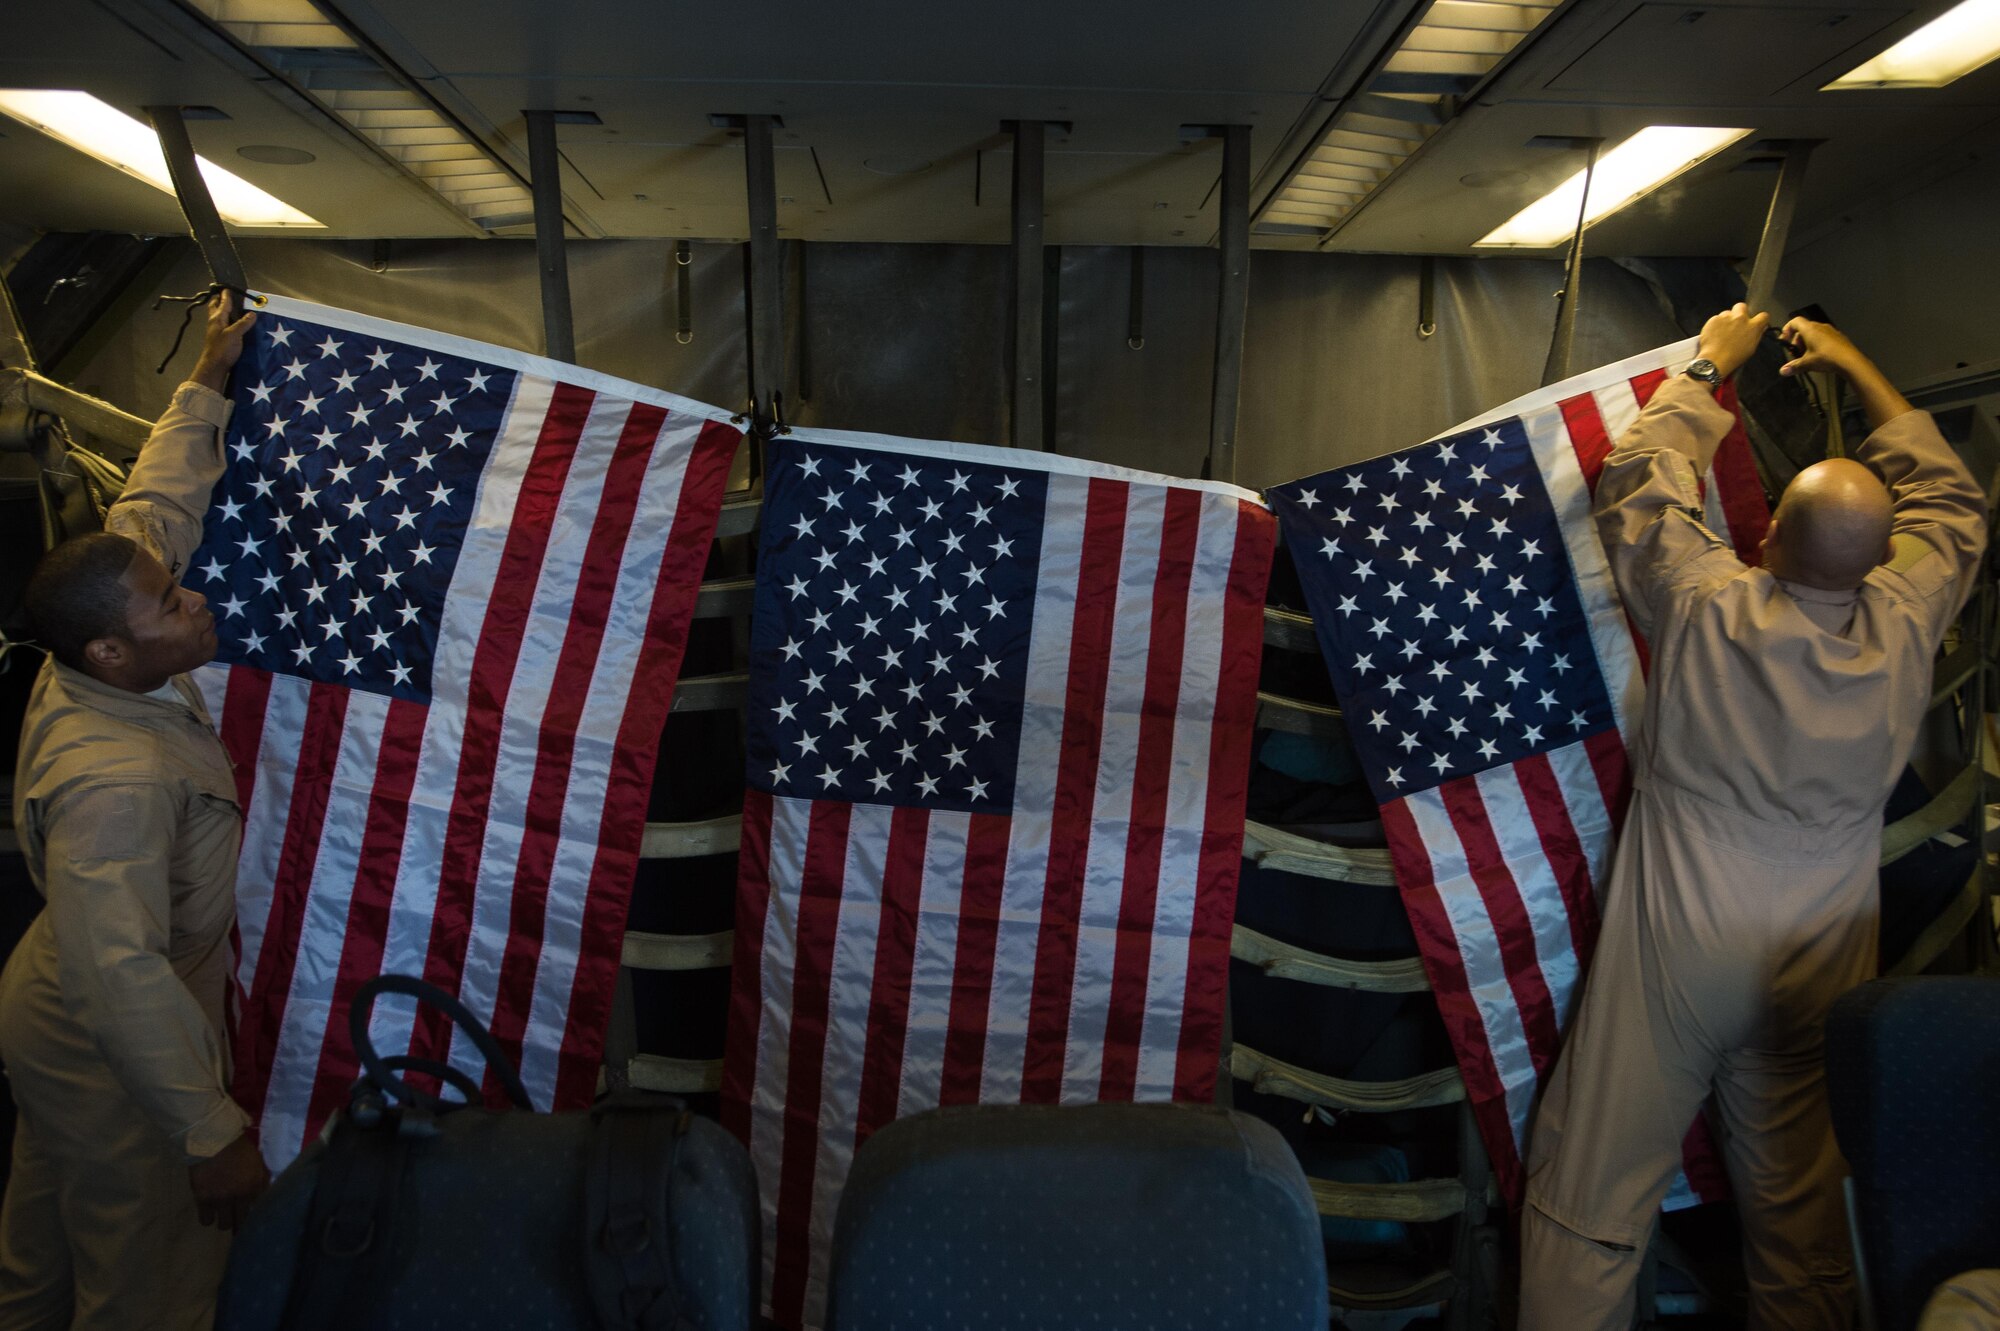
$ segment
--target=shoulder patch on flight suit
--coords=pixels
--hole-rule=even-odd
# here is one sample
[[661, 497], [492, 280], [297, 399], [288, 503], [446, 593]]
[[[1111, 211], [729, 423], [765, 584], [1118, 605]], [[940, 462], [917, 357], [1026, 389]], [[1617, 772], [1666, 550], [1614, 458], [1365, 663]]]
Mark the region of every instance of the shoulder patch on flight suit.
[[68, 800], [57, 810], [63, 822], [80, 821], [82, 826], [72, 830], [70, 858], [77, 861], [104, 860], [120, 861], [140, 858], [147, 853], [147, 841], [153, 821], [142, 804], [140, 789], [130, 786], [106, 786], [82, 792]]

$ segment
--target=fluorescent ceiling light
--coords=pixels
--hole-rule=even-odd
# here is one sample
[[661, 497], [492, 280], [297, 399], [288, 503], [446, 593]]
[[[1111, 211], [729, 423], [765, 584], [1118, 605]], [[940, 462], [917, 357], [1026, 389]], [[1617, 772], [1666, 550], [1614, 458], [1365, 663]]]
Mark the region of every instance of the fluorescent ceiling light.
[[[80, 91], [0, 90], [0, 110], [57, 140], [113, 166], [165, 192], [173, 194], [170, 175], [155, 130], [89, 94]], [[319, 227], [324, 224], [202, 157], [197, 165], [220, 215], [231, 224], [246, 227]]]
[[[1586, 225], [1593, 224], [1753, 132], [1747, 128], [1651, 126], [1600, 155], [1591, 180]], [[1583, 199], [1586, 172], [1581, 170], [1477, 242], [1477, 246], [1543, 248], [1559, 244], [1574, 233]]]
[[1941, 87], [2000, 57], [2000, 0], [1965, 0], [1878, 55], [1825, 86], [1823, 90], [1894, 87]]

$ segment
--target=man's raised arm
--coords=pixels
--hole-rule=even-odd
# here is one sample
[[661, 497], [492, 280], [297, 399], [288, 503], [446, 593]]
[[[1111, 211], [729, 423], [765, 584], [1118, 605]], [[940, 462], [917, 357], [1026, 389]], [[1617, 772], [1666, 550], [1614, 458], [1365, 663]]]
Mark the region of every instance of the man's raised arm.
[[[1715, 400], [1710, 386], [1684, 374], [1664, 382], [1607, 457], [1593, 498], [1594, 515], [1621, 597], [1639, 632], [1650, 635], [1672, 589], [1691, 583], [1734, 576], [1742, 567], [1728, 544], [1703, 525], [1700, 480], [1736, 418]], [[1763, 314], [1751, 318], [1742, 304], [1709, 320], [1701, 332], [1697, 357], [1712, 362], [1723, 378], [1733, 373], [1754, 350], [1768, 322]]]
[[223, 439], [232, 405], [223, 395], [229, 371], [241, 354], [244, 338], [256, 317], [252, 312], [233, 318], [235, 294], [226, 292], [211, 302], [201, 355], [191, 377], [177, 388], [167, 410], [160, 416], [133, 467], [122, 496], [106, 515], [105, 530], [133, 539], [148, 548], [177, 581], [184, 576], [186, 563], [202, 539], [202, 523], [211, 493], [225, 466]]
[[1800, 354], [1781, 369], [1787, 375], [1819, 370], [1836, 372], [1848, 380], [1872, 430], [1853, 455], [1877, 474], [1889, 491], [1894, 511], [1887, 569], [1907, 579], [1919, 595], [1931, 603], [1933, 631], [1940, 636], [1971, 592], [1987, 538], [1984, 495], [1959, 457], [1939, 433], [1929, 413], [1915, 410], [1873, 363], [1833, 326], [1797, 317], [1787, 323], [1779, 336]]

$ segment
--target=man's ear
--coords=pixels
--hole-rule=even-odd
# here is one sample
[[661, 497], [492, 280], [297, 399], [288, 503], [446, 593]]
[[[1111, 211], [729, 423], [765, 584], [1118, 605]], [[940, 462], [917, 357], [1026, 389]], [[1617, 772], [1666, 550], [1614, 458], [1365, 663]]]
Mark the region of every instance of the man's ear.
[[129, 649], [122, 639], [107, 636], [94, 639], [87, 643], [83, 650], [83, 656], [90, 665], [99, 669], [116, 669], [127, 663], [129, 656]]

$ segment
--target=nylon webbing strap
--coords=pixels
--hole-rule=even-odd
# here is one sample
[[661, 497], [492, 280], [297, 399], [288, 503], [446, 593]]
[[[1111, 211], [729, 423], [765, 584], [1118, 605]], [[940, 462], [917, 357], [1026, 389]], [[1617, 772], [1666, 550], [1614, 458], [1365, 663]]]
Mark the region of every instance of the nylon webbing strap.
[[1906, 855], [1924, 842], [1953, 827], [1966, 817], [1978, 792], [1981, 776], [1981, 766], [1976, 762], [1967, 766], [1927, 804], [1912, 814], [1885, 827], [1882, 836], [1880, 864], [1887, 865]]
[[370, 1302], [393, 1283], [387, 1270], [392, 1257], [402, 1178], [409, 1146], [394, 1114], [381, 1126], [362, 1128], [343, 1115], [320, 1164], [296, 1272], [289, 1295], [284, 1325], [292, 1331], [331, 1331], [370, 1324]]
[[1353, 1081], [1308, 1071], [1240, 1044], [1233, 1046], [1229, 1058], [1231, 1076], [1252, 1083], [1255, 1090], [1314, 1105], [1378, 1113], [1455, 1103], [1465, 1098], [1465, 1088], [1457, 1068], [1446, 1068], [1400, 1080], [1379, 1082]]
[[1395, 886], [1394, 874], [1387, 849], [1341, 847], [1246, 820], [1243, 855], [1261, 867], [1306, 876], [1368, 885]]
[[658, 1101], [632, 1096], [612, 1096], [592, 1110], [589, 1170], [585, 1178], [584, 1214], [585, 1267], [592, 1301], [604, 1331], [676, 1331], [694, 1325], [683, 1317], [669, 1221], [671, 1188], [679, 1147], [690, 1125], [690, 1112], [677, 1100]]
[[1308, 951], [1236, 924], [1232, 929], [1231, 957], [1258, 966], [1268, 976], [1329, 987], [1388, 993], [1426, 992], [1430, 986], [1420, 958], [1413, 957], [1374, 962], [1355, 961]]

